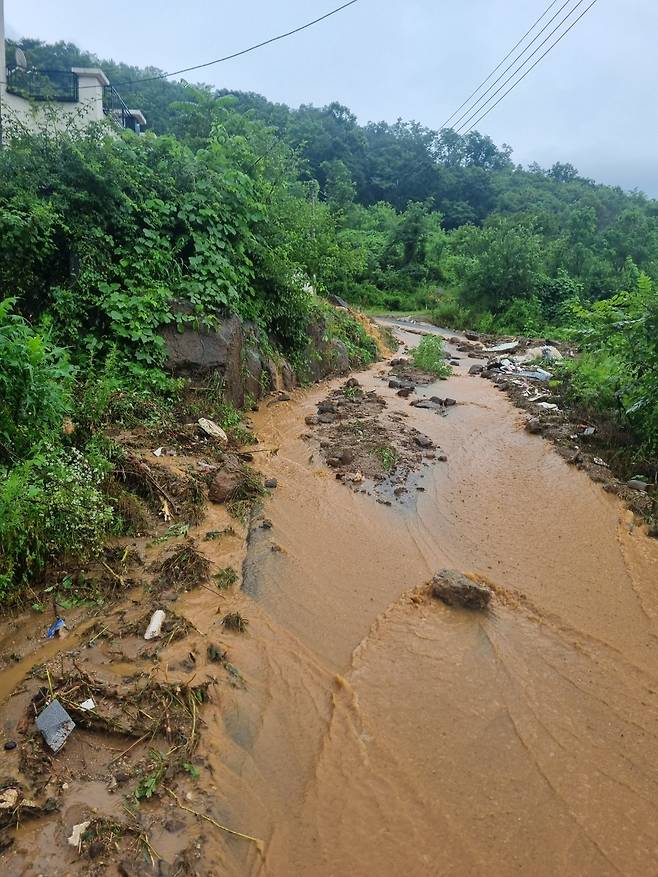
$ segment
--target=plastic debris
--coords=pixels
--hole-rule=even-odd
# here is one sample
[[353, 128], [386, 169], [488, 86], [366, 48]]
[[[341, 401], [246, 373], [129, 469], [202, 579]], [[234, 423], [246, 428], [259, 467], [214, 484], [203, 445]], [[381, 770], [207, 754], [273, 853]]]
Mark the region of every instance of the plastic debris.
[[13, 741], [9, 741], [5, 742], [4, 746], [4, 750], [7, 751], [11, 751], [15, 749], [16, 749], [17, 745], [16, 741], [11, 740]]
[[67, 627], [65, 622], [62, 618], [58, 617], [48, 629], [47, 634], [47, 638], [52, 638], [56, 637], [63, 638], [66, 634]]
[[86, 821], [73, 826], [72, 832], [68, 840], [68, 844], [79, 849], [81, 845], [82, 836], [92, 823], [90, 821]]
[[550, 411], [559, 411], [559, 406], [556, 404], [543, 401], [537, 403], [537, 406]]
[[609, 468], [609, 466], [602, 458], [598, 457], [594, 457], [593, 459], [593, 463], [597, 465], [602, 467]]
[[165, 612], [162, 610], [156, 610], [152, 616], [144, 636], [144, 640], [150, 640], [159, 637], [163, 623], [165, 619]]
[[14, 810], [18, 804], [19, 800], [19, 791], [15, 788], [9, 788], [4, 790], [0, 794], [0, 811], [7, 810]]
[[485, 354], [508, 353], [512, 353], [518, 349], [519, 345], [519, 341], [513, 341], [511, 342], [506, 342], [484, 350]]
[[36, 726], [53, 752], [58, 752], [62, 747], [75, 727], [75, 722], [57, 700], [53, 700], [39, 715], [36, 719]]
[[80, 704], [79, 705], [80, 710], [89, 711], [96, 709], [96, 705], [93, 699], [91, 697]]
[[228, 444], [228, 437], [224, 430], [213, 421], [205, 418], [199, 418], [198, 423], [199, 427], [208, 435], [217, 440], [224, 446]]
[[163, 455], [164, 451], [164, 447], [160, 447], [152, 451], [154, 455], [154, 456], [159, 457]]

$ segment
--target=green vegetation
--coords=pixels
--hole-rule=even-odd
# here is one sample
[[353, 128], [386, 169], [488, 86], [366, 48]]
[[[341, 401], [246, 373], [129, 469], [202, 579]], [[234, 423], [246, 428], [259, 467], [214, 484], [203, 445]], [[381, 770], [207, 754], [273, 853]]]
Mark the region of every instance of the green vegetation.
[[451, 368], [446, 361], [443, 343], [442, 339], [438, 336], [434, 335], [426, 335], [422, 339], [418, 346], [411, 350], [411, 356], [415, 367], [438, 377], [448, 377], [452, 372]]
[[[254, 342], [274, 357], [285, 355], [303, 375], [308, 368], [310, 327], [317, 326], [355, 366], [370, 363], [377, 355], [375, 343], [349, 312], [329, 306], [321, 296], [333, 294], [372, 309], [430, 313], [437, 324], [486, 332], [571, 337], [583, 348], [583, 356], [559, 375], [563, 391], [583, 407], [602, 412], [634, 431], [646, 457], [658, 452], [658, 203], [639, 193], [593, 183], [567, 164], [523, 168], [512, 163], [511, 150], [476, 132], [433, 131], [413, 122], [360, 124], [345, 106], [289, 108], [257, 96], [164, 81], [129, 83], [158, 73], [99, 59], [69, 44], [48, 45], [28, 39], [22, 43], [30, 63], [41, 67], [102, 66], [130, 104], [143, 108], [153, 134], [115, 136], [103, 124], [76, 134], [49, 129], [33, 134], [5, 118], [6, 146], [0, 152], [0, 598], [9, 598], [61, 556], [89, 557], [111, 533], [146, 531], [143, 512], [112, 476], [122, 452], [102, 437], [107, 427], [173, 427], [187, 386], [167, 373], [163, 330], [218, 326], [226, 315], [236, 314], [253, 326]], [[218, 387], [196, 388], [196, 397], [238, 443], [251, 439]], [[449, 373], [438, 339], [425, 339], [414, 354], [415, 364], [440, 376]], [[235, 516], [244, 517], [260, 497], [263, 486], [246, 478], [229, 505]]]

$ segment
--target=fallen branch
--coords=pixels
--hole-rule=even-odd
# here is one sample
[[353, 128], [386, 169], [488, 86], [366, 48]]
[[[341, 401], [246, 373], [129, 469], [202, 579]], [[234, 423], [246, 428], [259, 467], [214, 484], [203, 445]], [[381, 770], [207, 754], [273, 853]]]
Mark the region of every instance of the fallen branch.
[[259, 839], [249, 835], [238, 832], [218, 823], [215, 819], [186, 806], [182, 803], [178, 795], [166, 786], [165, 789], [175, 801], [180, 809], [208, 822], [220, 830], [232, 835], [251, 842], [255, 844], [260, 854], [263, 855], [264, 849], [264, 843]]

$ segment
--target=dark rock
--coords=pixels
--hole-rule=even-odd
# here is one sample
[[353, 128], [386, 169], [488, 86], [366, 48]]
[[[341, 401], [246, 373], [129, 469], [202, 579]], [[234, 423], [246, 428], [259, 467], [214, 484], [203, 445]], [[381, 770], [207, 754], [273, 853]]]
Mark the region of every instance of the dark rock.
[[218, 472], [210, 483], [208, 496], [211, 502], [219, 504], [225, 503], [230, 497], [232, 493], [237, 487], [239, 483], [239, 476], [235, 473], [224, 471]]
[[446, 397], [443, 404], [447, 407], [452, 407], [457, 405], [457, 401], [454, 398]]
[[261, 523], [261, 528], [267, 530], [272, 529], [273, 525], [272, 521], [269, 519], [264, 519]]
[[483, 610], [487, 608], [491, 599], [492, 591], [488, 588], [473, 582], [457, 571], [444, 568], [433, 577], [431, 588], [432, 596], [451, 606], [460, 606], [471, 609]]
[[254, 400], [259, 399], [262, 395], [262, 388], [263, 362], [259, 351], [253, 347], [244, 345], [243, 354], [243, 367], [242, 371], [244, 390], [245, 394]]
[[319, 419], [317, 415], [310, 415], [305, 417], [305, 424], [309, 426], [315, 426], [319, 424]]
[[646, 492], [648, 488], [648, 484], [638, 479], [631, 479], [626, 482], [626, 487], [637, 491]]
[[444, 453], [440, 453], [436, 458], [438, 462], [447, 462], [448, 458], [446, 454]]
[[217, 329], [210, 329], [189, 325], [185, 325], [181, 333], [175, 323], [162, 329], [162, 334], [167, 354], [167, 369], [177, 376], [192, 377], [211, 375], [222, 378], [226, 398], [240, 408], [244, 403], [244, 388], [242, 371], [243, 349], [243, 325], [238, 317], [221, 318]]
[[480, 337], [478, 333], [469, 331], [465, 331], [464, 334], [465, 338], [470, 341], [479, 341], [479, 337]]
[[103, 854], [105, 847], [102, 841], [97, 840], [93, 841], [89, 847], [88, 854], [92, 860], [97, 858]]
[[337, 307], [348, 309], [349, 305], [346, 301], [338, 296], [331, 294], [327, 294], [326, 298], [330, 303]]
[[336, 414], [332, 413], [323, 413], [318, 416], [319, 423], [324, 424], [333, 424], [336, 420]]
[[341, 461], [339, 457], [335, 456], [327, 458], [327, 464], [331, 467], [333, 468], [337, 468], [341, 465]]
[[350, 449], [343, 449], [340, 454], [339, 457], [342, 465], [349, 465], [353, 462], [354, 458], [354, 452]]
[[265, 480], [264, 484], [265, 488], [270, 489], [276, 489], [278, 485], [278, 482], [276, 478], [269, 478]]
[[526, 421], [525, 427], [528, 432], [532, 434], [541, 434], [543, 429], [542, 421], [538, 418], [534, 417]]
[[10, 751], [16, 749], [17, 745], [18, 744], [14, 741], [7, 741], [4, 745], [5, 752], [6, 751]]
[[335, 404], [328, 400], [326, 400], [319, 403], [317, 407], [318, 409], [318, 414], [323, 414], [327, 413], [336, 414], [337, 412], [337, 408]]
[[411, 403], [413, 407], [425, 410], [442, 411], [444, 406], [441, 404], [431, 400], [432, 399], [420, 399], [422, 400], [417, 400]]
[[409, 387], [405, 387], [398, 390], [397, 393], [398, 396], [404, 398], [408, 398], [411, 394], [413, 391], [413, 389]]
[[429, 448], [433, 447], [433, 443], [431, 439], [427, 436], [420, 433], [414, 436], [414, 440], [417, 445], [422, 448]]
[[484, 370], [484, 366], [480, 365], [472, 365], [469, 369], [469, 375], [477, 375], [481, 374]]
[[356, 378], [352, 377], [345, 383], [345, 387], [348, 388], [353, 388], [360, 387], [360, 383], [359, 382]]

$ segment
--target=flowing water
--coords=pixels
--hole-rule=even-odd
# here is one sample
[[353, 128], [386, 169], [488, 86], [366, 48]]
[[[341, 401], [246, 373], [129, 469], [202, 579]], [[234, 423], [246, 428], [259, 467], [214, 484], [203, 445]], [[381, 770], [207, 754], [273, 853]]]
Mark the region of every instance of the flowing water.
[[[358, 378], [387, 398], [389, 409], [410, 413], [410, 421], [446, 451], [449, 462], [425, 468], [412, 499], [387, 507], [338, 483], [299, 434], [327, 388], [298, 392], [291, 403], [264, 407], [255, 417], [260, 441], [279, 450], [266, 467], [280, 484], [266, 511], [274, 529], [252, 532], [242, 593], [251, 618], [250, 635], [239, 640], [231, 654], [250, 684], [217, 712], [218, 730], [209, 752], [225, 817], [265, 841], [263, 855], [232, 839], [223, 849], [221, 873], [278, 877], [414, 877], [424, 875], [658, 875], [658, 542], [647, 538], [617, 501], [564, 462], [544, 440], [525, 433], [519, 412], [490, 382], [468, 377], [464, 366], [447, 382], [423, 391], [452, 395], [461, 402], [446, 418], [411, 407], [381, 382], [376, 367]], [[497, 591], [493, 610], [485, 616], [448, 608], [415, 591], [439, 568], [447, 566], [478, 575]], [[413, 346], [419, 336], [401, 331], [402, 340]]]

